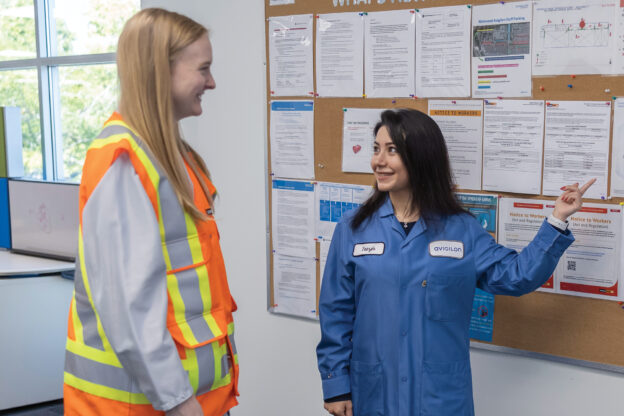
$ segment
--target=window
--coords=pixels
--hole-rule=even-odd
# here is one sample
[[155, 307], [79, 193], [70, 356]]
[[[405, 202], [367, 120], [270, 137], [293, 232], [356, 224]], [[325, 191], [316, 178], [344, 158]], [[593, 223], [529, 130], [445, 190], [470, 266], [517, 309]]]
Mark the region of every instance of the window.
[[79, 181], [86, 150], [116, 106], [118, 85], [114, 55], [118, 37], [126, 20], [140, 9], [140, 0], [0, 0], [0, 105], [21, 107], [25, 176], [37, 179]]

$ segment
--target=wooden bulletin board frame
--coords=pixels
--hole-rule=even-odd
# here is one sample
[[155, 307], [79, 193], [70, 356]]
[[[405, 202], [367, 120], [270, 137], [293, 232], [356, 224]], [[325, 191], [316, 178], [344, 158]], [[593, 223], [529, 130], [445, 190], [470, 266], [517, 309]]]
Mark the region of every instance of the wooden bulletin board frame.
[[[624, 310], [617, 302], [558, 294], [535, 292], [521, 297], [496, 296], [495, 305], [493, 339], [492, 343], [474, 342], [470, 345], [490, 350], [502, 351], [624, 373]], [[493, 0], [441, 0], [401, 2], [387, 1], [380, 5], [376, 0], [365, 2], [344, 1], [344, 6], [334, 7], [334, 0], [295, 0], [295, 4], [272, 6], [265, 0], [267, 68], [267, 119], [270, 119], [270, 100], [306, 99], [314, 101], [315, 169], [315, 180], [373, 186], [373, 177], [369, 174], [345, 173], [341, 171], [343, 108], [413, 108], [427, 113], [428, 100], [405, 98], [346, 98], [272, 97], [270, 92], [268, 18], [276, 16], [349, 12], [366, 12], [462, 5], [479, 5], [499, 3]], [[613, 96], [624, 97], [624, 76], [578, 75], [571, 79], [571, 75], [559, 76], [533, 77], [532, 97], [525, 97], [538, 100], [609, 101]], [[270, 262], [268, 307], [273, 313], [273, 257], [271, 253]], [[516, 198], [555, 199], [551, 197], [505, 193], [497, 194]], [[588, 203], [609, 203], [618, 205], [624, 198], [614, 198], [608, 201], [587, 199]], [[268, 180], [272, 184], [270, 158], [270, 140], [268, 140]], [[319, 280], [320, 270], [317, 261], [317, 295], [320, 288]], [[611, 128], [610, 151], [613, 143], [613, 128]], [[471, 97], [455, 97], [460, 101]], [[271, 134], [267, 122], [267, 138]], [[320, 250], [317, 243], [317, 258]], [[271, 194], [269, 189], [269, 208]]]

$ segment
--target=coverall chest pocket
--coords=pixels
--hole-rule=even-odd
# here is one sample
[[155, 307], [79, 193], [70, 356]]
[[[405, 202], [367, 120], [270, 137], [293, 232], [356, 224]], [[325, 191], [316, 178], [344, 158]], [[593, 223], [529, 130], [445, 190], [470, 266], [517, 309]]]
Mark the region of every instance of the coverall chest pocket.
[[382, 367], [381, 363], [368, 363], [352, 360], [350, 369], [352, 393], [352, 398], [354, 409], [354, 415], [359, 416], [384, 416], [384, 388]]
[[426, 316], [430, 319], [436, 321], [454, 321], [468, 319], [471, 313], [475, 286], [475, 281], [466, 275], [452, 274], [435, 274], [433, 273], [428, 275], [427, 279], [422, 283], [426, 290], [425, 299]]

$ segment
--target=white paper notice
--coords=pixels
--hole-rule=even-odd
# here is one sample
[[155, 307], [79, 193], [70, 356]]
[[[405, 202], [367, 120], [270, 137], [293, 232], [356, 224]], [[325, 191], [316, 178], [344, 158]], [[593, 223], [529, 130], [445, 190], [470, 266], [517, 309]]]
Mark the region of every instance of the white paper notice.
[[312, 25], [313, 21], [312, 14], [304, 14], [269, 18], [269, 57], [270, 79], [270, 90], [271, 96], [314, 96], [313, 85], [313, 59], [312, 42], [313, 38]]
[[316, 318], [316, 260], [309, 258], [304, 258], [275, 255], [273, 260], [274, 268], [273, 280], [274, 288], [274, 312], [287, 314], [310, 318]]
[[320, 282], [321, 286], [323, 281], [324, 275], [324, 271], [327, 260], [328, 255], [329, 253], [329, 249], [331, 244], [331, 240], [321, 240], [320, 243]]
[[618, 98], [614, 103], [614, 121], [613, 136], [612, 153], [611, 176], [611, 190], [610, 195], [613, 197], [624, 197], [624, 98]]
[[428, 112], [441, 129], [446, 142], [455, 183], [460, 189], [481, 190], [482, 140], [483, 101], [479, 100], [448, 101], [440, 100], [429, 100]]
[[616, 8], [617, 17], [616, 15], [616, 38], [614, 46], [615, 51], [614, 54], [614, 74], [624, 74], [624, 2], [620, 1], [621, 7]]
[[314, 115], [313, 111], [314, 105], [313, 101], [271, 101], [270, 126], [271, 163], [272, 173], [278, 177], [308, 179], [314, 179]]
[[534, 5], [533, 38], [533, 75], [594, 74], [611, 74], [613, 70], [613, 63], [615, 20], [616, 8], [614, 1], [590, 0], [542, 0]]
[[524, 1], [522, 2], [502, 2], [494, 4], [473, 7], [472, 21], [473, 25], [472, 66], [472, 83], [473, 97], [518, 97], [531, 96], [531, 30], [532, 2]]
[[374, 189], [370, 186], [335, 183], [318, 182], [316, 188], [315, 212], [316, 220], [316, 235], [319, 239], [326, 240], [331, 240], [336, 225], [344, 213], [357, 208], [368, 199]]
[[316, 84], [317, 94], [322, 97], [362, 97], [363, 91], [363, 61], [364, 39], [363, 16], [359, 13], [335, 13], [333, 14], [321, 14], [317, 16], [316, 45]]
[[408, 97], [414, 94], [415, 62], [415, 11], [410, 9], [392, 11], [372, 12], [365, 16], [365, 92], [367, 97]]
[[342, 172], [373, 173], [370, 164], [373, 150], [374, 140], [374, 127], [380, 120], [380, 115], [383, 109], [369, 109], [349, 108], [344, 110], [343, 133]]
[[291, 4], [295, 4], [295, 0], [270, 0], [269, 4], [270, 6], [281, 5]]
[[[533, 239], [542, 225], [546, 217], [552, 213], [554, 206], [554, 201], [537, 200], [529, 199], [517, 199], [500, 197], [499, 205], [498, 243], [516, 251], [521, 252]], [[555, 291], [554, 273], [538, 290], [549, 291]]]
[[572, 101], [546, 102], [543, 189], [543, 195], [559, 196], [562, 186], [577, 182], [582, 185], [592, 178], [598, 179], [585, 193], [584, 197], [597, 199], [606, 198], [608, 166], [611, 107], [611, 101], [592, 102]]
[[542, 166], [543, 133], [544, 123], [544, 101], [512, 100], [485, 100], [484, 127], [483, 190], [531, 194], [540, 194]]
[[315, 211], [314, 206], [315, 198], [314, 185], [309, 182], [290, 181], [277, 179], [272, 181], [272, 237], [273, 251], [277, 254], [304, 257], [312, 259], [316, 256], [314, 229], [315, 225], [314, 217]]
[[417, 12], [416, 27], [416, 97], [465, 97], [470, 96], [470, 56], [468, 52], [470, 48], [471, 10], [467, 5], [447, 7], [437, 7], [421, 9]]
[[582, 209], [568, 218], [569, 226], [575, 237], [575, 241], [564, 253], [560, 261], [556, 275], [560, 292], [580, 296], [615, 300], [621, 296], [621, 282], [619, 282], [619, 273], [621, 257], [620, 247], [621, 241], [621, 209], [620, 205], [592, 204], [584, 203]]

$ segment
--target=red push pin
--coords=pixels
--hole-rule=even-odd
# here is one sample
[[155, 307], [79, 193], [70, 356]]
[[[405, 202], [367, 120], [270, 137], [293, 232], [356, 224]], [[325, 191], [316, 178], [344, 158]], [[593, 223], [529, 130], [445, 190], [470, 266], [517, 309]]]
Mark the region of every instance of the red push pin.
[[544, 86], [540, 86], [540, 91], [544, 91], [545, 90]]
[[571, 75], [571, 78], [574, 79], [576, 78], [576, 75], [572, 74], [574, 75]]

